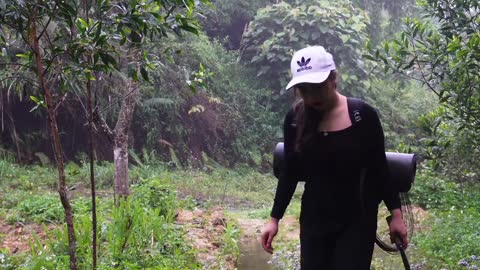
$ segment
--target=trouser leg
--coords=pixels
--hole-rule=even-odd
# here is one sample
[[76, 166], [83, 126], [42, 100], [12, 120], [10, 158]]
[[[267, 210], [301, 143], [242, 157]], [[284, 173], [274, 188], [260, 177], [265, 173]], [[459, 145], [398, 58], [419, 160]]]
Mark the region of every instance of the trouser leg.
[[300, 257], [301, 270], [313, 270], [324, 269], [326, 270], [331, 269], [333, 260], [334, 250], [333, 246], [335, 239], [334, 235], [323, 230], [316, 226], [301, 225], [300, 239], [301, 245], [301, 259]]
[[376, 233], [376, 217], [368, 220], [362, 220], [357, 223], [336, 227], [335, 230], [322, 228], [322, 226], [305, 225], [301, 225], [301, 231], [300, 235], [301, 245], [301, 270], [369, 270], [371, 263]]
[[334, 256], [334, 270], [370, 270], [370, 267], [373, 253], [375, 237], [376, 237], [376, 219], [374, 223], [370, 222], [366, 222], [358, 224], [353, 224], [348, 227], [340, 234], [339, 234], [335, 244], [336, 246]]

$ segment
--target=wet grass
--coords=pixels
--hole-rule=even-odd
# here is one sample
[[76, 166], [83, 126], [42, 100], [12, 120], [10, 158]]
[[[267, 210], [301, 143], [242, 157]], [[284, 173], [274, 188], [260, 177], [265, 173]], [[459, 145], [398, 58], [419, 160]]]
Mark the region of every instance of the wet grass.
[[[415, 269], [472, 269], [478, 263], [469, 258], [480, 255], [478, 231], [480, 217], [478, 203], [480, 192], [478, 187], [460, 188], [443, 180], [428, 176], [419, 175], [413, 193], [414, 202], [429, 207], [427, 219], [418, 220], [417, 228], [407, 253]], [[148, 179], [159, 179], [176, 193], [182, 208], [188, 209], [222, 207], [233, 213], [230, 219], [256, 219], [266, 222], [269, 218], [277, 181], [272, 174], [259, 172], [244, 166], [235, 169], [217, 168], [174, 170], [165, 164], [155, 161], [131, 167], [129, 174], [132, 185], [137, 185]], [[9, 160], [0, 160], [0, 219], [11, 224], [31, 222], [44, 223], [61, 223], [63, 213], [56, 192], [57, 171], [52, 167], [32, 166], [19, 166]], [[276, 239], [277, 261], [283, 261], [284, 269], [292, 266], [298, 257], [298, 219], [300, 212], [300, 200], [303, 188], [300, 184], [287, 210], [286, 217], [290, 221], [282, 223], [279, 235]], [[88, 165], [69, 163], [66, 170], [68, 185], [71, 190], [75, 210], [79, 215], [89, 212], [89, 181]], [[99, 193], [99, 207], [108, 209], [111, 205], [113, 178], [113, 165], [109, 163], [98, 163], [96, 169]], [[373, 269], [403, 269], [399, 255], [391, 255], [375, 249]], [[226, 235], [229, 245], [223, 253], [235, 253], [234, 244], [238, 237], [235, 227], [229, 227]], [[383, 211], [378, 219], [383, 220], [388, 213]], [[379, 231], [386, 231], [386, 224], [380, 226]], [[282, 269], [281, 263], [276, 268]], [[260, 230], [253, 233], [259, 235]]]

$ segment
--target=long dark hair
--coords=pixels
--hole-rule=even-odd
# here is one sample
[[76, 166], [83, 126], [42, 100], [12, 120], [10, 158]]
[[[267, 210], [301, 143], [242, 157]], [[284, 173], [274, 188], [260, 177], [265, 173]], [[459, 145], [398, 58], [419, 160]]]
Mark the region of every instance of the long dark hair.
[[[295, 150], [297, 152], [302, 152], [304, 144], [309, 141], [315, 133], [319, 123], [321, 121], [323, 114], [320, 112], [311, 108], [306, 107], [303, 100], [300, 95], [301, 88], [295, 86], [294, 90], [295, 90], [296, 99], [294, 103], [293, 102], [293, 107], [295, 114], [296, 131]], [[328, 81], [332, 80], [335, 81], [337, 76], [335, 69], [329, 73]]]

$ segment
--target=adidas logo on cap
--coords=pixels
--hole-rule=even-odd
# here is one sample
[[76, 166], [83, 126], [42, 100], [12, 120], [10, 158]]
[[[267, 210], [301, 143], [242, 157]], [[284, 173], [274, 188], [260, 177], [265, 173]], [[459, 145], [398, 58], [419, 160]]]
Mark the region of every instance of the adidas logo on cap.
[[292, 79], [286, 87], [288, 90], [297, 84], [304, 83], [321, 83], [327, 79], [331, 71], [336, 69], [336, 67], [332, 55], [325, 50], [322, 46], [312, 46], [300, 50], [295, 53], [291, 61], [291, 69]]

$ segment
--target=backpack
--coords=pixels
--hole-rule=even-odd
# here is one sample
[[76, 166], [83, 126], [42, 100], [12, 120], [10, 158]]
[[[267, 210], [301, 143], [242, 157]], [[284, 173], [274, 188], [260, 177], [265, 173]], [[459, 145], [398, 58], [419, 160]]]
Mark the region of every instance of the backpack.
[[[400, 193], [407, 193], [411, 188], [414, 182], [416, 171], [416, 155], [414, 154], [397, 153], [391, 152], [386, 152], [387, 163], [389, 170], [389, 181], [393, 186], [394, 189]], [[363, 117], [363, 109], [365, 105], [363, 101], [355, 98], [350, 98], [349, 114], [351, 115], [352, 125], [359, 126], [362, 136], [368, 136], [368, 131], [366, 130], [368, 118]], [[273, 171], [277, 179], [279, 178], [285, 165], [284, 149], [283, 142], [278, 142], [275, 148], [273, 159]]]

